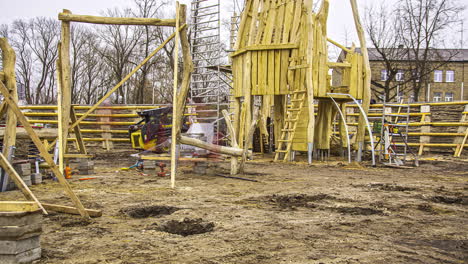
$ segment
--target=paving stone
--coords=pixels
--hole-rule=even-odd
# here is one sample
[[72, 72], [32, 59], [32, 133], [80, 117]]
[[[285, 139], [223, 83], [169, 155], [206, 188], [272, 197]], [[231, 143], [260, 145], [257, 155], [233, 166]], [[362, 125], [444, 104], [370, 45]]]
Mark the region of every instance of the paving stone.
[[34, 212], [0, 212], [0, 227], [3, 226], [21, 226], [33, 224], [42, 223], [43, 219], [42, 212], [38, 210]]
[[22, 253], [26, 251], [40, 247], [40, 238], [39, 236], [36, 236], [32, 237], [20, 240], [0, 240], [0, 255], [7, 254], [17, 254]]
[[0, 263], [5, 264], [9, 264], [30, 263], [41, 258], [41, 249], [42, 248], [38, 247], [37, 248], [31, 249], [27, 251], [19, 253], [20, 254], [0, 254]]
[[39, 184], [42, 183], [42, 174], [40, 173], [35, 173], [31, 174], [31, 180], [33, 185]]

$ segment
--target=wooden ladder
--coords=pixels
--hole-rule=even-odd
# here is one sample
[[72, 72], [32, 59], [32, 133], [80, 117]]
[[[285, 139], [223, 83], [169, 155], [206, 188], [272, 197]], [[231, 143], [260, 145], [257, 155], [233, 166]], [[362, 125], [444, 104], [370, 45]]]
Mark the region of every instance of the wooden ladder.
[[293, 92], [292, 97], [287, 109], [286, 119], [284, 121], [284, 127], [281, 131], [281, 137], [278, 141], [278, 145], [275, 152], [275, 157], [274, 161], [278, 161], [281, 155], [284, 154], [283, 161], [287, 161], [291, 151], [292, 144], [296, 130], [297, 124], [303, 107], [306, 100], [306, 90], [299, 90]]

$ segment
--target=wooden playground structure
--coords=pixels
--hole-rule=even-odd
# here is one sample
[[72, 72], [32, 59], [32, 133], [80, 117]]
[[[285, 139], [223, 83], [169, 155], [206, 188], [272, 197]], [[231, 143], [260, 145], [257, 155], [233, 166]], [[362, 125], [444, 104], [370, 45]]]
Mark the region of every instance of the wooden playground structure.
[[[348, 48], [327, 37], [328, 0], [323, 1], [317, 13], [313, 13], [312, 0], [247, 0], [241, 20], [235, 51], [231, 54], [233, 79], [232, 101], [232, 113], [223, 112], [229, 134], [230, 146], [220, 146], [181, 135], [181, 129], [186, 106], [193, 66], [188, 39], [186, 16], [186, 6], [177, 4], [175, 19], [133, 18], [119, 18], [76, 15], [65, 9], [58, 17], [61, 22], [61, 38], [57, 63], [58, 106], [18, 106], [15, 72], [15, 54], [6, 39], [0, 39], [0, 44], [3, 54], [3, 69], [0, 75], [0, 91], [4, 98], [0, 110], [1, 115], [6, 117], [3, 152], [0, 156], [0, 165], [13, 180], [28, 200], [36, 202], [46, 215], [48, 210], [82, 215], [82, 217], [99, 216], [102, 212], [85, 208], [73, 191], [63, 175], [65, 160], [72, 157], [83, 158], [90, 157], [85, 142], [95, 141], [104, 142], [107, 149], [112, 149], [111, 142], [128, 142], [128, 138], [120, 137], [128, 131], [111, 127], [134, 124], [130, 121], [87, 121], [88, 118], [136, 118], [136, 109], [150, 109], [156, 106], [101, 106], [103, 102], [123, 85], [134, 74], [170, 41], [175, 40], [175, 62], [179, 61], [179, 45], [181, 49], [183, 67], [182, 83], [178, 83], [178, 63], [175, 63], [173, 93], [174, 93], [171, 146], [171, 188], [175, 187], [179, 143], [191, 145], [229, 156], [231, 161], [231, 174], [235, 175], [243, 171], [244, 164], [249, 156], [255, 130], [259, 129], [261, 138], [269, 138], [268, 119], [272, 120], [274, 129], [275, 161], [293, 161], [295, 151], [307, 152], [311, 164], [314, 150], [318, 157], [330, 149], [332, 135], [339, 134], [342, 147], [351, 145], [349, 126], [356, 127], [352, 145], [357, 152], [359, 161], [372, 134], [369, 129], [368, 116], [370, 104], [370, 70], [364, 33], [360, 21], [356, 0], [350, 0], [356, 29], [359, 37], [362, 54], [356, 53], [354, 47]], [[70, 23], [78, 23], [161, 26], [174, 28], [174, 33], [168, 38], [96, 103], [92, 106], [73, 105], [71, 101], [70, 38]], [[73, 203], [74, 207], [41, 203], [13, 169], [8, 158], [17, 136], [17, 122], [21, 125], [35, 145]], [[467, 139], [468, 111], [465, 107], [462, 121], [455, 123], [430, 122], [430, 111], [412, 114], [422, 120], [411, 125], [425, 127], [412, 136], [420, 136], [420, 142], [408, 144], [420, 147], [420, 154], [429, 147], [456, 147], [455, 156], [460, 156]], [[57, 137], [44, 139], [31, 127], [35, 123], [57, 124]], [[327, 42], [348, 52], [344, 62], [328, 62]], [[460, 126], [457, 133], [432, 133], [426, 128], [432, 126]], [[429, 141], [429, 136], [456, 136], [453, 143], [434, 144]], [[342, 73], [340, 85], [331, 86], [329, 69], [340, 69]], [[133, 112], [114, 114], [93, 113], [98, 109], [129, 110]], [[58, 163], [54, 162], [50, 152], [58, 144]], [[70, 153], [68, 142], [76, 142], [79, 153]], [[106, 129], [83, 129], [83, 126], [107, 125]], [[336, 121], [338, 130], [332, 131]], [[86, 138], [83, 134], [94, 135]], [[356, 110], [352, 114], [348, 109]], [[340, 118], [336, 120], [337, 112]]]

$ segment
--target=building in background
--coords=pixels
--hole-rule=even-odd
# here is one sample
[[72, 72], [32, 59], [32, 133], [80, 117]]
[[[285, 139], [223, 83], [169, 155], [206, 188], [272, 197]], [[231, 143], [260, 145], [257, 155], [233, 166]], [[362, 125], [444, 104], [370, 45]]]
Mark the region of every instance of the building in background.
[[[372, 74], [372, 97], [377, 101], [381, 101], [385, 98], [388, 101], [431, 102], [468, 100], [468, 54], [468, 49], [433, 49], [429, 50], [428, 60], [424, 61], [418, 60], [424, 55], [419, 56], [409, 55], [411, 52], [407, 49], [400, 47], [394, 49], [378, 50], [375, 48], [368, 48], [369, 58]], [[340, 63], [347, 54], [343, 51], [337, 59]], [[333, 71], [333, 81], [340, 75], [340, 71]], [[415, 87], [420, 87], [417, 98], [414, 96]], [[425, 65], [426, 71], [421, 71], [419, 65]], [[386, 97], [383, 94], [388, 93]]]

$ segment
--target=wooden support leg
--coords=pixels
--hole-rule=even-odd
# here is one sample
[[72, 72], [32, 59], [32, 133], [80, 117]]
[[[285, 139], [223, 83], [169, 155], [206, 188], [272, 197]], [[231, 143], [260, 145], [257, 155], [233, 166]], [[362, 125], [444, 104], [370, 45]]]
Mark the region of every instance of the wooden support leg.
[[39, 151], [41, 155], [50, 167], [52, 171], [64, 189], [64, 190], [71, 199], [74, 204], [79, 211], [82, 217], [89, 218], [89, 215], [86, 211], [80, 200], [72, 190], [70, 186], [65, 178], [62, 173], [54, 162], [52, 157], [42, 143], [40, 139], [29, 123], [27, 119], [21, 111], [18, 105], [14, 101], [9, 93], [7, 88], [0, 81], [0, 92], [3, 94], [4, 98], [8, 105], [17, 117], [19, 122], [21, 123], [29, 135]]
[[239, 171], [242, 175], [244, 172], [245, 163], [247, 159], [248, 151], [250, 144], [252, 143], [253, 135], [255, 131], [257, 124], [259, 112], [259, 106], [255, 106], [254, 109], [252, 121], [250, 126], [248, 132], [244, 146], [244, 150], [242, 155], [242, 159], [239, 167]]
[[[226, 124], [230, 135], [231, 145], [233, 147], [238, 149], [238, 145], [236, 137], [236, 133], [232, 124], [229, 114], [226, 110], [222, 110], [222, 113], [225, 119]], [[238, 163], [238, 157], [234, 156], [231, 156], [231, 170], [230, 174], [233, 175], [237, 175], [239, 170]]]

